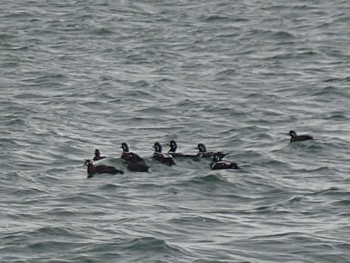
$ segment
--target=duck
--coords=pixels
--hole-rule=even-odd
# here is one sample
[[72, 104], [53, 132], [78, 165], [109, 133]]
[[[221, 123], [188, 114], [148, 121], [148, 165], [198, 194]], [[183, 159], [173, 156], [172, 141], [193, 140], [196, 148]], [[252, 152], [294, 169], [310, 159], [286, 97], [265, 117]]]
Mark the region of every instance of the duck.
[[209, 158], [213, 157], [213, 155], [217, 153], [218, 154], [220, 155], [218, 156], [223, 156], [220, 158], [222, 158], [227, 155], [228, 154], [226, 154], [222, 152], [208, 152], [205, 145], [203, 143], [199, 143], [197, 146], [198, 151], [197, 156], [201, 158]]
[[85, 160], [84, 166], [87, 166], [87, 171], [88, 175], [87, 178], [91, 178], [96, 174], [108, 173], [109, 174], [124, 174], [124, 172], [112, 166], [102, 165], [97, 165], [96, 167], [90, 159], [86, 159], [88, 160]]
[[219, 153], [215, 153], [214, 155], [213, 153], [213, 159], [210, 165], [212, 171], [213, 170], [231, 169], [239, 169], [237, 163], [229, 161], [223, 161], [222, 158], [224, 157], [223, 155]]
[[123, 150], [122, 154], [121, 155], [121, 159], [128, 163], [129, 162], [145, 162], [145, 160], [137, 154], [129, 151], [129, 147], [127, 143], [123, 142], [121, 145], [121, 147]]
[[105, 156], [101, 156], [100, 150], [99, 149], [95, 149], [94, 154], [96, 155], [93, 157], [93, 161], [96, 161], [106, 158]]
[[129, 171], [136, 172], [149, 172], [149, 168], [150, 168], [146, 163], [144, 159], [139, 156], [138, 154], [131, 152], [129, 152], [129, 147], [127, 143], [123, 142], [120, 147], [124, 150], [123, 151], [121, 155], [121, 159], [125, 161], [128, 165], [127, 168]]
[[297, 141], [300, 141], [313, 140], [313, 137], [309, 135], [297, 135], [297, 134], [294, 130], [290, 130], [288, 134], [289, 135], [291, 136], [290, 143]]
[[155, 142], [153, 148], [155, 149], [154, 153], [152, 157], [153, 159], [163, 164], [170, 166], [175, 165], [175, 163], [174, 159], [171, 155], [166, 153], [162, 153], [162, 147], [160, 143], [159, 142]]
[[168, 145], [169, 147], [170, 145], [170, 151], [169, 149], [168, 154], [172, 156], [172, 157], [176, 159], [177, 158], [196, 158], [197, 156], [198, 155], [193, 155], [180, 153], [176, 152], [177, 148], [177, 144], [175, 140], [171, 140]]

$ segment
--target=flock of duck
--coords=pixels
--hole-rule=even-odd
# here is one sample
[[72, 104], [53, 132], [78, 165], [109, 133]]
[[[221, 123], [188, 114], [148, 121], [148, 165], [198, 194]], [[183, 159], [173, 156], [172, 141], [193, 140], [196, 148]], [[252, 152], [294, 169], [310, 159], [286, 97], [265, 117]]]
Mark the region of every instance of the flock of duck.
[[[175, 159], [183, 159], [190, 158], [196, 160], [203, 158], [209, 158], [212, 160], [210, 166], [211, 170], [234, 169], [239, 169], [237, 163], [222, 159], [229, 154], [218, 151], [207, 151], [206, 146], [202, 143], [197, 144], [198, 154], [186, 154], [177, 152], [177, 141], [171, 140], [168, 145], [171, 149], [166, 153], [162, 153], [162, 145], [158, 142], [154, 143], [154, 152], [152, 156], [152, 159], [160, 163], [171, 166], [176, 164]], [[127, 143], [123, 142], [121, 145], [122, 150], [121, 158], [126, 165], [128, 170], [134, 172], [149, 172], [150, 165], [149, 167], [145, 160], [137, 154], [129, 151], [129, 147]], [[107, 157], [103, 156], [102, 157], [99, 149], [95, 149], [95, 155], [92, 162], [90, 159], [85, 160], [84, 166], [87, 166], [88, 179], [92, 177], [96, 174], [106, 173], [113, 174], [122, 174], [125, 172], [114, 167], [101, 164], [99, 165], [94, 165], [93, 161], [98, 161]], [[291, 130], [288, 134], [291, 136], [290, 142], [311, 140], [314, 138], [309, 135], [297, 135], [296, 131]]]

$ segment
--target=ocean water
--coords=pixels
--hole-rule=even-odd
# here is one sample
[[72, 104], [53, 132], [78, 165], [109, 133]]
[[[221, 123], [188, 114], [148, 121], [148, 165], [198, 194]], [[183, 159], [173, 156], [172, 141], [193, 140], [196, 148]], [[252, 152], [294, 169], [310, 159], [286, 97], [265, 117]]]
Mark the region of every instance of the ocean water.
[[[349, 262], [350, 254], [350, 89], [350, 3], [344, 0], [268, 1], [247, 0], [189, 1], [75, 0], [51, 1], [13, 0], [0, 3], [0, 156], [0, 262], [6, 263], [134, 262]], [[240, 170], [210, 171], [210, 160], [178, 160], [176, 166], [168, 167], [151, 160], [154, 142], [159, 141], [167, 152], [167, 144], [172, 138], [178, 142], [179, 152], [194, 153], [197, 143], [205, 143], [208, 149], [229, 152], [226, 160], [238, 162]], [[126, 140], [131, 150], [143, 156], [151, 167], [149, 173], [130, 173], [120, 158], [120, 146]], [[123, 175], [100, 174], [88, 180], [84, 159], [92, 159], [96, 147], [108, 158], [98, 162], [125, 170]], [[288, 133], [291, 129], [314, 136], [314, 141], [290, 143]]]

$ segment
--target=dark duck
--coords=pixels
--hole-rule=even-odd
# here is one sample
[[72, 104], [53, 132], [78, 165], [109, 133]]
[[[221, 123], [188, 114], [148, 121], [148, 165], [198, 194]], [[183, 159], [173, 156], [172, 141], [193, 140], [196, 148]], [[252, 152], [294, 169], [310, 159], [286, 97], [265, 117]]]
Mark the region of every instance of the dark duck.
[[95, 166], [92, 161], [88, 159], [89, 160], [85, 160], [84, 166], [87, 166], [87, 171], [88, 175], [87, 178], [91, 178], [92, 177], [96, 174], [108, 173], [109, 174], [123, 174], [124, 172], [115, 168], [116, 167], [104, 165], [99, 165]]
[[94, 155], [93, 161], [96, 161], [106, 158], [105, 156], [101, 156], [100, 150], [99, 149], [95, 149], [95, 153], [94, 151], [95, 157]]
[[196, 158], [197, 156], [198, 155], [193, 155], [180, 153], [176, 152], [177, 148], [177, 144], [176, 141], [172, 140], [171, 140], [168, 145], [170, 146], [170, 151], [169, 149], [168, 154], [172, 156], [172, 157], [176, 159], [177, 158]]
[[220, 152], [211, 152], [213, 151], [208, 152], [205, 145], [203, 143], [199, 143], [197, 146], [198, 151], [197, 156], [201, 158], [209, 158], [213, 157], [213, 155], [217, 153], [218, 154], [220, 155], [218, 156], [223, 156], [220, 158], [222, 158], [227, 155], [227, 154]]
[[300, 141], [313, 140], [313, 137], [309, 135], [297, 135], [297, 134], [294, 130], [290, 130], [288, 134], [291, 136], [290, 142]]
[[121, 155], [121, 159], [125, 161], [128, 165], [127, 167], [129, 171], [138, 172], [147, 172], [149, 171], [149, 167], [146, 163], [144, 159], [142, 158], [137, 154], [129, 151], [129, 147], [127, 143], [123, 142], [125, 143], [122, 143], [121, 147], [123, 150], [122, 154]]
[[158, 142], [156, 142], [153, 147], [155, 150], [153, 155], [152, 158], [157, 161], [163, 164], [165, 164], [169, 166], [174, 165], [175, 165], [175, 163], [174, 159], [171, 155], [166, 153], [162, 153], [162, 147], [160, 143]]
[[222, 158], [226, 155], [224, 155], [221, 153], [214, 153], [212, 157], [213, 159], [211, 165], [210, 165], [212, 170], [232, 169], [239, 169], [237, 163], [228, 161], [223, 161]]

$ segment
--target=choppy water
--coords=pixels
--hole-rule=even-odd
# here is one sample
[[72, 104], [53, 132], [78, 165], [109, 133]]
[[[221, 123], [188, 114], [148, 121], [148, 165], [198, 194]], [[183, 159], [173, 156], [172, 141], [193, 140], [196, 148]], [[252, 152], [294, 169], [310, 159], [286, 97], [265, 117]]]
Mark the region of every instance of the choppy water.
[[[78, 0], [48, 1], [13, 0], [0, 3], [0, 123], [1, 127], [0, 228], [0, 262], [291, 262], [349, 262], [350, 250], [349, 130], [350, 102], [350, 5], [348, 1], [258, 1], [254, 0], [236, 1], [82, 1]], [[178, 161], [176, 166], [170, 168], [150, 161], [154, 141], [166, 144], [171, 139], [177, 140], [180, 152], [195, 153], [194, 147], [201, 141], [210, 149], [229, 152], [228, 160], [236, 161], [242, 169], [235, 171], [210, 171], [208, 161]], [[87, 180], [83, 160], [92, 157], [95, 147], [110, 158], [102, 162], [126, 170], [124, 175], [101, 175]], [[127, 140], [132, 150], [147, 158], [152, 170], [149, 174], [128, 172], [120, 159], [120, 143]], [[316, 140], [290, 144], [286, 134], [291, 129], [313, 135]]]

